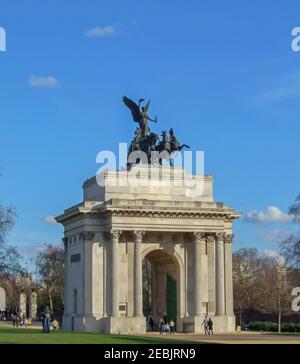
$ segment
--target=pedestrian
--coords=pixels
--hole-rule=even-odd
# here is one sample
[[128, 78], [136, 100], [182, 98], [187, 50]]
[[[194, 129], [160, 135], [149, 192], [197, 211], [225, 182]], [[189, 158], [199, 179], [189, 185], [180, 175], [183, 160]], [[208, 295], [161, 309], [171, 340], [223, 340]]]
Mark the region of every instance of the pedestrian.
[[173, 334], [175, 333], [175, 323], [173, 319], [171, 319], [169, 324], [170, 328], [170, 333]]
[[50, 311], [48, 306], [46, 306], [44, 310], [42, 318], [43, 328], [43, 333], [49, 333], [50, 329]]
[[166, 333], [166, 335], [170, 333], [170, 326], [168, 322], [164, 325], [164, 329]]
[[208, 333], [209, 335], [213, 335], [213, 322], [210, 317], [209, 317], [207, 325], [208, 325]]
[[16, 316], [17, 315], [13, 314], [11, 316], [13, 327], [17, 326], [16, 325]]
[[200, 325], [204, 327], [204, 331], [205, 335], [208, 335], [208, 321], [207, 314]]
[[19, 327], [20, 323], [20, 318], [18, 314], [16, 318], [16, 323], [15, 324], [17, 328]]
[[149, 319], [149, 325], [151, 329], [151, 331], [154, 331], [155, 327], [155, 323], [153, 319], [152, 318], [151, 316]]
[[161, 318], [159, 322], [160, 335], [161, 334], [163, 333], [163, 329], [165, 324], [165, 322], [163, 318]]

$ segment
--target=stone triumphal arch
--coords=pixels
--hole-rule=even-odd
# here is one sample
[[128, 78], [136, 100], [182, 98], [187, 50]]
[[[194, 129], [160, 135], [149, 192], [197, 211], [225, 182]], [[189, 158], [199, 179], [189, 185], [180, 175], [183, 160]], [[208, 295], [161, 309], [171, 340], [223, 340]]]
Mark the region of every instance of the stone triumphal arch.
[[[103, 172], [99, 181], [99, 175], [84, 182], [83, 189], [83, 202], [66, 210], [56, 220], [64, 225], [65, 267], [65, 310], [63, 320], [64, 329], [79, 331], [100, 331], [110, 333], [144, 333], [147, 327], [145, 314], [158, 321], [161, 316], [175, 319], [177, 332], [202, 332], [201, 322], [206, 313], [213, 319], [215, 332], [229, 332], [235, 330], [235, 320], [233, 310], [232, 279], [232, 223], [240, 215], [231, 208], [213, 200], [212, 176], [191, 175], [178, 168], [173, 168], [168, 181], [163, 177], [163, 167], [140, 166], [128, 170]], [[197, 182], [196, 189], [190, 184], [182, 181]], [[201, 193], [196, 192], [201, 184]], [[147, 178], [151, 169], [151, 179]]]

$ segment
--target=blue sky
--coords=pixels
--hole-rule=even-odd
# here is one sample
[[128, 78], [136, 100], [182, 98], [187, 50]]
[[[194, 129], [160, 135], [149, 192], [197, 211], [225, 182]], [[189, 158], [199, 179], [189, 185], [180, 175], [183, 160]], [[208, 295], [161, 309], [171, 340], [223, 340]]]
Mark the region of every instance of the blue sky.
[[235, 224], [235, 249], [250, 246], [271, 250], [276, 249], [276, 239], [296, 229], [284, 215], [300, 189], [299, 147], [300, 83], [300, 54], [291, 50], [291, 30], [300, 24], [300, 4], [296, 1], [180, 1], [176, 0], [126, 1], [77, 1], [0, 0], [0, 26], [7, 30], [7, 52], [0, 52], [0, 121], [1, 125], [0, 162], [2, 176], [0, 180], [0, 202], [16, 206], [18, 217], [15, 228], [9, 236], [9, 242], [19, 246], [24, 255], [32, 254], [43, 243], [56, 243], [61, 240], [62, 227], [44, 222], [46, 217], [56, 215], [82, 199], [81, 186], [85, 179], [95, 174], [98, 168], [95, 162], [96, 154], [105, 149], [116, 151], [119, 141], [129, 142], [135, 127], [121, 101], [122, 96], [152, 98], [152, 114], [158, 114], [159, 120], [156, 130], [164, 130], [173, 125], [180, 140], [191, 146], [193, 150], [205, 150], [205, 172], [214, 176], [215, 198], [249, 215]]

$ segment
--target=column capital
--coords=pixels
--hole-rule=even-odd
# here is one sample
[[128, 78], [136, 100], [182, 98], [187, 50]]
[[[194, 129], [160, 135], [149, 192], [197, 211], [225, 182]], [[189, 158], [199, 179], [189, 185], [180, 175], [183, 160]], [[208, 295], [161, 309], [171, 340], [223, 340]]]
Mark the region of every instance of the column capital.
[[215, 233], [215, 234], [217, 241], [224, 241], [226, 236], [226, 233], [222, 232], [219, 232]]
[[94, 239], [95, 235], [95, 233], [91, 232], [83, 231], [85, 232], [81, 232], [79, 236], [80, 239], [83, 240], [88, 240], [90, 241]]
[[232, 243], [234, 236], [234, 234], [226, 234], [224, 239], [225, 243], [230, 244]]
[[209, 244], [214, 244], [216, 239], [217, 238], [213, 235], [215, 234], [210, 234], [206, 236], [206, 242]]
[[134, 239], [137, 240], [142, 240], [143, 236], [145, 235], [145, 231], [141, 230], [134, 230], [133, 233]]
[[122, 233], [122, 231], [120, 230], [112, 230], [108, 233], [110, 234], [110, 238], [116, 240], [118, 240], [120, 237]]
[[205, 238], [205, 234], [207, 233], [203, 232], [193, 232], [194, 241], [196, 242], [200, 242]]

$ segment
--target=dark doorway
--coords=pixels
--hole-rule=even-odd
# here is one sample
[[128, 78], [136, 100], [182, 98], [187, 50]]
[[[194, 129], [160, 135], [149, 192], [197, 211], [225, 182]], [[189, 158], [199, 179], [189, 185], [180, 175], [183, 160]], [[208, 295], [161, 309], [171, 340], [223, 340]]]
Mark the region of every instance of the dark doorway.
[[160, 319], [165, 316], [169, 322], [172, 318], [176, 324], [177, 316], [177, 310], [179, 305], [177, 291], [178, 287], [177, 286], [179, 274], [175, 258], [170, 254], [160, 249], [156, 249], [146, 255], [143, 261], [143, 312], [148, 321], [150, 317], [154, 320], [157, 328]]
[[176, 282], [171, 276], [167, 275], [167, 318], [169, 322], [172, 318], [176, 324], [177, 310], [177, 291]]

